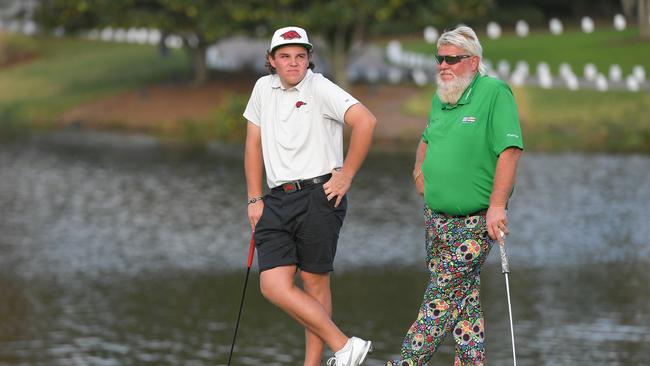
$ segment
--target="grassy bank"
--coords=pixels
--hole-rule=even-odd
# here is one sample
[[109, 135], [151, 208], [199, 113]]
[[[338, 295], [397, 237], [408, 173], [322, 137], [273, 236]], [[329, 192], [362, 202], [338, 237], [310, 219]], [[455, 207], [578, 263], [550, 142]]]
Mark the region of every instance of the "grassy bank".
[[[574, 91], [564, 89], [550, 90], [525, 87], [513, 89], [518, 104], [526, 148], [537, 151], [577, 151], [631, 153], [650, 153], [650, 116], [647, 112], [650, 108], [650, 94], [629, 92], [601, 92], [588, 90]], [[407, 113], [425, 118], [429, 114], [430, 100], [435, 90], [432, 86], [408, 101], [403, 108]]]
[[[632, 92], [618, 91], [605, 93], [591, 90], [570, 91], [565, 89], [546, 90], [537, 88], [523, 87], [514, 90], [518, 103], [527, 148], [532, 150], [551, 151], [576, 150], [580, 151], [635, 152], [650, 153], [650, 117], [647, 112], [650, 107], [650, 95], [646, 92]], [[497, 40], [490, 39], [484, 34], [479, 34], [484, 50], [484, 56], [494, 63], [504, 59], [513, 64], [518, 61], [527, 61], [533, 73], [537, 64], [543, 61], [549, 64], [554, 74], [558, 74], [559, 64], [567, 62], [578, 75], [582, 75], [585, 63], [594, 63], [599, 71], [606, 74], [612, 64], [620, 65], [624, 75], [630, 74], [634, 65], [641, 65], [650, 72], [650, 42], [639, 40], [637, 27], [631, 27], [624, 31], [615, 31], [609, 24], [597, 28], [592, 34], [586, 34], [576, 29], [571, 29], [559, 36], [550, 34], [546, 29], [532, 31], [528, 37], [521, 38], [512, 33], [507, 33]], [[435, 91], [434, 87], [429, 87], [417, 96], [407, 101], [404, 107], [405, 113], [423, 117], [428, 115], [431, 97]], [[403, 42], [404, 49], [432, 55], [435, 47], [418, 38]]]
[[[639, 40], [637, 27], [631, 27], [624, 31], [616, 31], [609, 27], [598, 29], [589, 35], [576, 30], [570, 30], [561, 35], [552, 35], [546, 30], [532, 31], [528, 37], [521, 38], [512, 33], [507, 33], [497, 40], [490, 39], [484, 34], [479, 34], [484, 51], [484, 57], [490, 60], [495, 64], [500, 60], [506, 60], [512, 64], [520, 60], [525, 61], [530, 65], [532, 72], [538, 63], [543, 61], [549, 64], [554, 74], [558, 73], [559, 65], [564, 62], [569, 63], [578, 75], [582, 75], [585, 63], [594, 63], [600, 71], [606, 74], [611, 64], [619, 64], [624, 74], [629, 74], [635, 64], [645, 66], [646, 72], [650, 72], [650, 42]], [[402, 46], [408, 50], [432, 55], [435, 47], [420, 39], [405, 41]]]
[[175, 51], [166, 57], [161, 57], [154, 46], [147, 46], [87, 41], [78, 39], [49, 37], [35, 38], [4, 34], [0, 40], [17, 45], [25, 45], [33, 56], [32, 59], [5, 67], [0, 70], [0, 123], [4, 130], [36, 127], [49, 128], [63, 112], [77, 105], [105, 96], [143, 87], [160, 82], [186, 78], [186, 59], [181, 52]]
[[[242, 141], [245, 128], [240, 116], [246, 101], [235, 88], [229, 88], [236, 76], [227, 76], [221, 87], [226, 92], [215, 92], [213, 88], [196, 88], [190, 84], [189, 66], [186, 55], [181, 50], [173, 50], [163, 58], [154, 46], [99, 42], [75, 38], [31, 37], [0, 33], [1, 50], [11, 50], [11, 54], [3, 52], [10, 60], [0, 68], [0, 137], [20, 135], [36, 130], [46, 130], [73, 125], [79, 128], [145, 133], [194, 144], [203, 144], [212, 139]], [[180, 117], [167, 117], [163, 111], [171, 109], [198, 110], [203, 111]], [[85, 110], [81, 120], [68, 121], [67, 113], [80, 107]], [[151, 91], [163, 88], [169, 94], [162, 99], [151, 97]], [[219, 101], [213, 103], [216, 107], [205, 108], [205, 97], [198, 101], [204, 95]], [[117, 97], [117, 102], [92, 106], [97, 101], [104, 101]], [[132, 110], [137, 102], [142, 102], [139, 110]], [[14, 55], [29, 55], [28, 59]]]
[[[163, 122], [151, 111], [164, 104], [173, 109], [197, 109], [197, 98], [186, 89], [177, 87], [175, 82], [189, 80], [187, 59], [180, 50], [162, 58], [155, 47], [149, 46], [96, 42], [71, 38], [29, 38], [13, 35], [0, 34], [1, 50], [11, 49], [21, 62], [8, 61], [0, 70], [0, 137], [37, 129], [60, 128], [63, 114], [83, 106], [132, 92], [137, 100], [137, 91], [164, 84], [177, 91], [173, 96], [145, 106], [146, 116], [134, 116], [129, 110], [108, 121], [93, 123], [93, 114], [107, 114], [106, 109], [94, 108], [84, 115], [89, 121], [84, 127], [148, 133], [198, 144], [214, 139], [242, 141], [245, 126], [241, 118], [251, 80], [241, 81], [240, 75], [229, 75], [213, 84], [213, 89], [206, 88], [203, 99], [215, 101], [201, 114]], [[528, 149], [547, 151], [563, 150], [650, 153], [650, 95], [646, 93], [551, 90], [527, 88], [515, 89]], [[576, 63], [594, 61], [605, 66], [616, 59], [628, 72], [634, 64], [647, 64], [650, 59], [650, 44], [638, 44], [632, 40], [635, 31], [623, 32], [597, 32], [593, 34], [576, 33], [559, 37], [540, 34], [521, 39], [512, 36], [486, 42], [486, 50], [501, 54], [505, 58], [533, 60], [544, 55], [555, 57], [557, 63], [564, 59], [559, 56], [575, 57]], [[387, 118], [377, 117], [387, 123], [400, 124], [400, 116], [426, 117], [434, 87], [423, 88], [416, 96], [406, 100], [401, 114]], [[107, 104], [114, 108], [124, 108], [122, 103]], [[392, 133], [397, 134], [401, 130], [397, 126]], [[423, 47], [414, 42], [411, 47]], [[542, 58], [552, 63], [552, 58]]]

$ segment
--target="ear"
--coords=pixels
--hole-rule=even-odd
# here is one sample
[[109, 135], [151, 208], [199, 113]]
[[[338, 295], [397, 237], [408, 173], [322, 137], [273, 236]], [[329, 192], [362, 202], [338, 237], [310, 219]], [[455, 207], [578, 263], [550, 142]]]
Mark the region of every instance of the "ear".
[[474, 72], [477, 72], [479, 67], [480, 61], [479, 57], [477, 56], [473, 56], [471, 60], [472, 64], [471, 64], [473, 73]]
[[276, 68], [274, 57], [274, 54], [270, 53], [267, 54], [267, 59], [272, 67], [275, 68]]

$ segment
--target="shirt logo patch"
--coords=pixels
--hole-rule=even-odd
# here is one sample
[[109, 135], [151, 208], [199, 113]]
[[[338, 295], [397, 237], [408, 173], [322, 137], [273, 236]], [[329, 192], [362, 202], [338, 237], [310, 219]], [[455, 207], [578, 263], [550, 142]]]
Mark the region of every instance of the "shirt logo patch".
[[461, 119], [462, 124], [463, 123], [475, 123], [476, 121], [476, 117], [470, 116], [466, 116]]
[[511, 133], [507, 133], [506, 136], [509, 137], [515, 138], [519, 138], [519, 135]]

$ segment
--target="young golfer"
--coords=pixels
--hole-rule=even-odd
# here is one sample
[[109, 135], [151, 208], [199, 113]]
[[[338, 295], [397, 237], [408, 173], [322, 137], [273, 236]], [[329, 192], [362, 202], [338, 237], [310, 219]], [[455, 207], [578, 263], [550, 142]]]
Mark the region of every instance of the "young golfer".
[[[354, 366], [362, 363], [371, 349], [371, 342], [355, 337], [347, 337], [332, 320], [332, 306], [330, 279], [339, 233], [346, 213], [347, 203], [346, 194], [369, 149], [376, 120], [372, 113], [349, 94], [320, 74], [312, 72], [312, 46], [304, 29], [292, 26], [275, 30], [267, 55], [267, 67], [271, 74], [257, 80], [243, 116], [248, 120], [245, 150], [245, 170], [248, 194], [248, 214], [258, 254], [261, 293], [271, 302], [282, 309], [305, 327], [306, 343], [305, 366], [320, 366], [324, 344], [336, 353], [327, 365]], [[345, 161], [343, 155], [343, 125], [349, 125], [352, 129], [349, 148]], [[266, 196], [262, 194], [263, 171], [270, 191]], [[304, 287], [295, 286], [297, 272]]]

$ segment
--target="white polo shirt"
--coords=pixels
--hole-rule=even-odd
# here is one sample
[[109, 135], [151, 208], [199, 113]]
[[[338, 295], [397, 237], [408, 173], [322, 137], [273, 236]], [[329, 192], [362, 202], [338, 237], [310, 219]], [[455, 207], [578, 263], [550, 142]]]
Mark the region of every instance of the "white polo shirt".
[[268, 187], [272, 188], [289, 181], [311, 178], [329, 173], [332, 169], [343, 166], [343, 134], [344, 116], [349, 107], [358, 103], [356, 99], [322, 75], [308, 70], [302, 81], [294, 87], [287, 89], [283, 87], [277, 74], [260, 77], [256, 83], [243, 116], [249, 121], [260, 127], [261, 131], [262, 149]]

